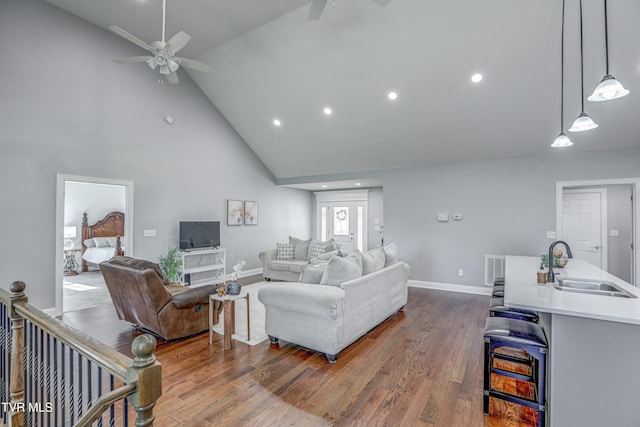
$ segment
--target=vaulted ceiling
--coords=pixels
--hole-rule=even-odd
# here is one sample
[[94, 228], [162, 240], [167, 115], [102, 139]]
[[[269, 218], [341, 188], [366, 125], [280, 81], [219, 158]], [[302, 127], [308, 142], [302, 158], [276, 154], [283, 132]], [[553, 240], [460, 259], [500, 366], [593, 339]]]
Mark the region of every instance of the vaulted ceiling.
[[[608, 4], [610, 72], [632, 92], [626, 98], [602, 103], [586, 102], [585, 109], [601, 127], [581, 134], [567, 133], [576, 145], [559, 150], [548, 147], [560, 131], [560, 33], [562, 1], [469, 0], [393, 0], [384, 8], [370, 0], [330, 0], [319, 21], [307, 21], [309, 0], [167, 0], [167, 38], [182, 29], [193, 37], [179, 55], [212, 64], [216, 70], [213, 74], [189, 71], [192, 78], [279, 180], [290, 182], [321, 176], [444, 163], [529, 156], [564, 155], [569, 162], [571, 152], [640, 147], [640, 3], [636, 0], [611, 0]], [[162, 13], [160, 0], [46, 0], [102, 28], [115, 24], [148, 42], [160, 39]], [[566, 0], [564, 132], [581, 111], [580, 100], [579, 0]], [[584, 64], [585, 96], [589, 95], [605, 73], [603, 0], [585, 0], [584, 5]], [[470, 82], [475, 72], [484, 75], [479, 83]], [[154, 73], [143, 64], [134, 64], [143, 72]], [[386, 95], [392, 90], [399, 95], [393, 102]], [[332, 108], [332, 115], [323, 114], [324, 107]], [[282, 126], [272, 124], [277, 117]]]

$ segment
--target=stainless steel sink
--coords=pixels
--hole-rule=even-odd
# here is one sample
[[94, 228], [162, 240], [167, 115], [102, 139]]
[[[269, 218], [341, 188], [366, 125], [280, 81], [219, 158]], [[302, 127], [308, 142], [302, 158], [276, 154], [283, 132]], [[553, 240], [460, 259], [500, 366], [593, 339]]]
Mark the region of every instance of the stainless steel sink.
[[636, 296], [613, 282], [585, 279], [581, 279], [564, 277], [560, 277], [552, 284], [556, 289], [564, 291], [598, 295], [618, 297], [629, 298], [637, 298]]

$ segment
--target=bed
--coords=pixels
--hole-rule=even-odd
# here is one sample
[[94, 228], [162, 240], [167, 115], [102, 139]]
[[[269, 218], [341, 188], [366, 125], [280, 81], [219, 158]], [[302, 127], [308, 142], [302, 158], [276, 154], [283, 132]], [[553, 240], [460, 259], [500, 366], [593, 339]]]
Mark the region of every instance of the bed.
[[82, 226], [82, 272], [88, 271], [89, 267], [98, 268], [100, 263], [108, 260], [117, 255], [124, 255], [124, 247], [122, 241], [124, 234], [124, 213], [115, 211], [108, 214], [103, 218], [92, 225], [88, 224], [87, 212], [83, 213]]

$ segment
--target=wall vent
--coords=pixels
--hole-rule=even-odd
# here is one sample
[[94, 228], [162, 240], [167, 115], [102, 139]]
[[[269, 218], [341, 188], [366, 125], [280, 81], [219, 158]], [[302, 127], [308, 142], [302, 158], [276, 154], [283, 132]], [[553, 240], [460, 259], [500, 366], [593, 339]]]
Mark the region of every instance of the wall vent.
[[505, 273], [505, 264], [506, 256], [502, 255], [485, 255], [485, 284], [488, 286], [492, 286], [494, 282], [497, 277], [504, 277]]

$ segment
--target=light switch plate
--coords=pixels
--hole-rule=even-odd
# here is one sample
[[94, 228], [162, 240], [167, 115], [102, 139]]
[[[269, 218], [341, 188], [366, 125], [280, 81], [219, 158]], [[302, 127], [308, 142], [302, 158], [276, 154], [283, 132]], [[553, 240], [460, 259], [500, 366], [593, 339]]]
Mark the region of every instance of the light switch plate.
[[556, 232], [554, 231], [547, 231], [546, 234], [546, 238], [549, 239], [555, 239], [556, 237]]
[[143, 236], [146, 237], [156, 237], [156, 230], [154, 229], [146, 229], [144, 230], [143, 231]]
[[617, 229], [611, 229], [609, 233], [609, 236], [614, 237], [618, 237], [619, 235], [619, 230]]
[[437, 221], [442, 222], [447, 222], [449, 218], [448, 217], [448, 213], [438, 213], [437, 217]]

